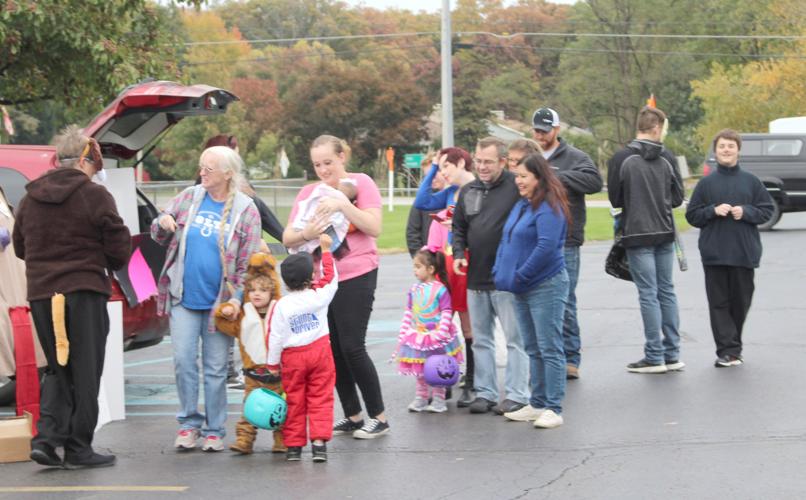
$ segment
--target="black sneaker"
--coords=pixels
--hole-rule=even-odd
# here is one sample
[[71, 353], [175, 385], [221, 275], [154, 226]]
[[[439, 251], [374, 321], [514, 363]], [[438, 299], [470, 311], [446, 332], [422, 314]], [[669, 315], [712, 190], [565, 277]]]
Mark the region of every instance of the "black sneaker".
[[632, 373], [648, 373], [653, 374], [658, 373], [666, 373], [668, 369], [665, 363], [651, 363], [644, 359], [637, 362], [628, 364], [627, 366], [627, 370]]
[[481, 397], [477, 397], [469, 406], [470, 413], [479, 414], [485, 413], [489, 412], [496, 403]]
[[742, 358], [738, 356], [733, 356], [727, 355], [729, 356], [724, 356], [718, 357], [715, 363], [715, 367], [720, 368], [727, 367], [740, 366], [743, 362]]
[[475, 400], [474, 392], [471, 387], [464, 387], [460, 397], [457, 401], [457, 407], [462, 408], [467, 407]]
[[363, 419], [356, 422], [353, 421], [348, 418], [343, 418], [335, 423], [333, 429], [333, 436], [351, 434], [363, 427], [364, 423]]
[[327, 449], [326, 444], [318, 445], [312, 444], [311, 447], [312, 448], [313, 462], [327, 462]]
[[508, 399], [506, 399], [499, 404], [495, 405], [492, 409], [494, 413], [498, 415], [502, 415], [505, 413], [514, 412], [519, 410], [525, 406], [525, 404], [516, 402]]
[[685, 363], [684, 363], [678, 359], [673, 359], [675, 360], [666, 360], [665, 363], [666, 367], [668, 371], [680, 371], [684, 369], [685, 365]]
[[88, 458], [82, 459], [76, 459], [65, 457], [63, 466], [65, 469], [72, 470], [87, 468], [91, 468], [108, 467], [114, 465], [116, 462], [116, 457], [113, 455], [104, 455], [93, 452]]
[[46, 443], [42, 443], [33, 446], [30, 454], [30, 458], [37, 463], [44, 466], [59, 467], [63, 466], [62, 460], [58, 455], [53, 447]]
[[300, 461], [302, 453], [302, 447], [296, 446], [289, 446], [286, 452], [286, 461]]
[[388, 422], [382, 422], [377, 419], [370, 418], [363, 427], [353, 432], [353, 437], [357, 439], [373, 439], [388, 433], [390, 429]]

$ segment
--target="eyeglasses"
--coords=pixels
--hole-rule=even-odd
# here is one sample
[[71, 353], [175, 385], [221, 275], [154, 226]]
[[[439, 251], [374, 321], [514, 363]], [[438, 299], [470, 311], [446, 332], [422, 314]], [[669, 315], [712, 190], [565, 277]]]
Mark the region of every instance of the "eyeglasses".
[[207, 173], [211, 173], [219, 169], [216, 169], [218, 168], [209, 165], [205, 166], [200, 164], [199, 166], [199, 170]]
[[473, 158], [473, 161], [475, 165], [482, 165], [488, 167], [493, 167], [497, 165], [499, 161], [498, 160]]
[[507, 157], [506, 160], [509, 165], [516, 165], [520, 164], [523, 160], [522, 156], [521, 158], [515, 157]]

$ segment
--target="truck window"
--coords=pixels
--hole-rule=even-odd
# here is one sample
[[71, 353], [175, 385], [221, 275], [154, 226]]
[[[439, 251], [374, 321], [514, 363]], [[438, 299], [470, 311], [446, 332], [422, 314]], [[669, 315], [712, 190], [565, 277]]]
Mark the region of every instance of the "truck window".
[[27, 178], [15, 170], [8, 168], [0, 167], [0, 185], [5, 193], [8, 203], [14, 207], [18, 206], [20, 201], [25, 194], [25, 185], [29, 182]]
[[742, 144], [740, 152], [740, 156], [761, 156], [762, 146], [762, 140], [751, 140], [743, 139]]
[[798, 139], [770, 139], [764, 141], [764, 156], [799, 156], [802, 148], [802, 141]]

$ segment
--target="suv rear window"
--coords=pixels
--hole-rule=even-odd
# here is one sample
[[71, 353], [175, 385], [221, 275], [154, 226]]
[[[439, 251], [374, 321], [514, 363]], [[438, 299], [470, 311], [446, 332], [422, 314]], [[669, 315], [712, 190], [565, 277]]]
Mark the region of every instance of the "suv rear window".
[[800, 139], [770, 139], [768, 140], [764, 140], [764, 156], [796, 156], [800, 155], [803, 143]]
[[0, 184], [5, 194], [10, 205], [17, 207], [20, 201], [25, 194], [25, 185], [30, 181], [18, 171], [8, 168], [0, 167]]

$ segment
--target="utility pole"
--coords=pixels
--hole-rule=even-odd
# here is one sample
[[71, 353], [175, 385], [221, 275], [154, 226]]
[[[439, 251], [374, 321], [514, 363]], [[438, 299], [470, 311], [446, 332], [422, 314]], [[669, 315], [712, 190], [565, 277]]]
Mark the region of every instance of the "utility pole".
[[442, 122], [442, 147], [452, 147], [454, 143], [453, 106], [452, 69], [451, 38], [452, 38], [451, 27], [451, 21], [450, 0], [442, 0], [441, 45], [441, 100]]

